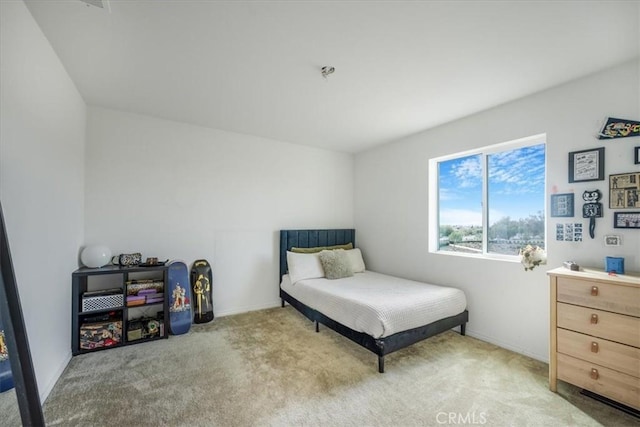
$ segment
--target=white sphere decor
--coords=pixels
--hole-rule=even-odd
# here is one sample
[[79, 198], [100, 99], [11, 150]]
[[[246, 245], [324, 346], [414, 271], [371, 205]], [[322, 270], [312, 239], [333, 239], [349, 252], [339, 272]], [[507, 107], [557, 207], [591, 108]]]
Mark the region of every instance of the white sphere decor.
[[111, 260], [112, 255], [111, 250], [107, 247], [103, 245], [91, 245], [84, 248], [80, 254], [80, 258], [83, 265], [90, 268], [96, 268], [101, 267], [108, 264]]

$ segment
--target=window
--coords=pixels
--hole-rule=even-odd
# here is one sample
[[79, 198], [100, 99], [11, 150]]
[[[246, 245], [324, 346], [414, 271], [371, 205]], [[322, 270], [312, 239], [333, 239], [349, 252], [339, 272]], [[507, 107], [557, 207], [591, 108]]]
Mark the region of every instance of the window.
[[430, 160], [430, 229], [432, 238], [430, 244], [431, 251], [473, 254], [495, 257], [516, 256], [520, 248], [528, 244], [545, 247], [545, 148], [546, 138], [544, 134], [533, 137]]

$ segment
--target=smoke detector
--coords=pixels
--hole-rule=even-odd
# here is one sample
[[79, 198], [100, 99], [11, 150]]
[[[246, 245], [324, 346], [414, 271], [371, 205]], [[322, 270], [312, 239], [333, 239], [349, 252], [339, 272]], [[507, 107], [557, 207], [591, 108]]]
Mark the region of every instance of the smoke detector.
[[329, 75], [335, 72], [335, 67], [331, 66], [323, 66], [321, 69], [321, 73], [322, 77], [326, 79]]

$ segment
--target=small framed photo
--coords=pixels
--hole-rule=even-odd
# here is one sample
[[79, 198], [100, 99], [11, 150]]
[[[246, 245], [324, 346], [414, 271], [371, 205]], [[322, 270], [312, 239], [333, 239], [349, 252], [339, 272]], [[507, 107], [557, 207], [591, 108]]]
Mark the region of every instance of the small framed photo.
[[604, 236], [605, 246], [618, 246], [622, 245], [622, 240], [621, 236], [617, 235], [606, 235]]
[[551, 195], [551, 217], [574, 217], [574, 193], [566, 193], [564, 194], [557, 194]]
[[614, 212], [614, 228], [635, 229], [640, 229], [640, 212]]
[[609, 209], [640, 208], [640, 172], [628, 172], [630, 173], [625, 173], [609, 175]]
[[634, 163], [636, 164], [640, 164], [640, 146], [636, 146], [638, 147], [634, 147]]
[[604, 147], [599, 148], [574, 152], [569, 152], [569, 183], [578, 182], [605, 180], [604, 171], [604, 164], [605, 160], [604, 153]]

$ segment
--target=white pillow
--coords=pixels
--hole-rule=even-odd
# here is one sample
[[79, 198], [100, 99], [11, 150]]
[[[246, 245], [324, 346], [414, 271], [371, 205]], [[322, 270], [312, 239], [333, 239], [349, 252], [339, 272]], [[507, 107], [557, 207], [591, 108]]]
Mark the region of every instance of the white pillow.
[[304, 279], [319, 278], [326, 277], [319, 257], [319, 253], [312, 253], [308, 254], [304, 253], [296, 253], [287, 251], [287, 261], [290, 279], [292, 284]]
[[362, 254], [359, 248], [355, 248], [350, 250], [344, 250], [351, 265], [351, 268], [354, 273], [360, 273], [365, 271], [365, 265], [362, 256]]

